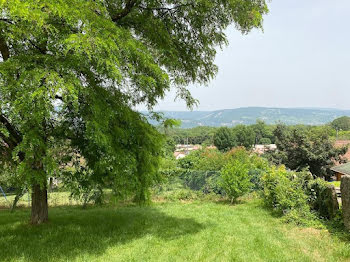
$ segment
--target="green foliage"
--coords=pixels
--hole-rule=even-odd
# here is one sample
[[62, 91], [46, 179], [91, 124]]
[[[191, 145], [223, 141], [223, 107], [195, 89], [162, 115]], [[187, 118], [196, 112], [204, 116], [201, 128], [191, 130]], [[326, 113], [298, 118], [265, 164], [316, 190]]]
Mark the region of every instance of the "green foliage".
[[272, 143], [270, 138], [262, 138], [259, 140], [259, 144], [267, 145]]
[[[250, 153], [243, 147], [238, 147], [226, 153], [222, 153], [215, 149], [206, 149], [193, 152], [184, 158], [177, 161], [177, 168], [172, 167], [172, 170], [164, 170], [164, 175], [168, 177], [177, 177], [184, 187], [194, 190], [200, 191], [206, 194], [213, 193], [221, 195], [229, 195], [223, 187], [224, 184], [230, 192], [236, 190], [237, 184], [232, 184], [230, 180], [233, 175], [227, 171], [225, 174], [225, 184], [223, 181], [223, 176], [222, 171], [230, 165], [234, 165], [235, 173], [241, 167], [236, 164], [239, 163], [244, 163], [243, 168], [247, 168], [242, 171], [245, 175], [240, 174], [249, 185], [249, 190], [259, 190], [262, 188], [261, 183], [261, 177], [269, 167], [268, 161], [256, 155]], [[239, 180], [241, 180], [240, 176], [233, 178]], [[228, 187], [235, 187], [232, 190]], [[244, 188], [244, 193], [248, 192]]]
[[341, 131], [339, 130], [346, 131], [350, 131], [350, 117], [346, 116], [341, 117], [334, 120], [331, 122], [331, 126], [335, 129]]
[[[350, 140], [350, 131], [338, 131], [338, 134], [337, 139], [342, 140]], [[336, 136], [336, 135], [337, 134], [333, 135]]]
[[90, 177], [94, 174], [90, 171], [85, 170], [81, 170], [78, 172], [74, 172], [74, 176], [68, 175], [64, 176], [64, 188], [71, 193], [70, 197], [75, 200], [82, 202], [84, 208], [90, 202], [97, 204], [102, 204], [103, 200], [103, 194], [102, 187], [93, 183], [93, 179]]
[[330, 219], [336, 218], [339, 213], [339, 208], [335, 193], [331, 188], [334, 186], [319, 178], [314, 179], [310, 173], [306, 170], [299, 172], [286, 171], [285, 167], [281, 166], [280, 168], [272, 167], [269, 171], [265, 173], [262, 179], [263, 189], [263, 196], [265, 204], [270, 207], [273, 207], [278, 214], [283, 215], [285, 220], [288, 222], [292, 222], [303, 225], [317, 225], [315, 218]]
[[314, 222], [315, 217], [312, 213], [308, 201], [308, 196], [305, 192], [305, 188], [307, 185], [307, 180], [311, 178], [307, 172], [289, 172], [282, 166], [280, 167], [271, 167], [268, 173], [267, 171], [262, 178], [263, 188], [262, 192], [264, 200], [266, 206], [271, 207], [280, 215], [284, 215], [284, 219], [288, 222], [293, 222], [302, 225], [309, 225]]
[[315, 176], [329, 178], [331, 174], [330, 169], [334, 164], [336, 162], [341, 162], [345, 160], [341, 157], [346, 153], [347, 148], [338, 148], [334, 147], [333, 143], [327, 131], [327, 127], [320, 128], [294, 127], [288, 127], [284, 125], [278, 125], [274, 132], [276, 139], [277, 151], [267, 154], [267, 157], [276, 164], [283, 164], [291, 170], [301, 171], [305, 168], [309, 168], [310, 172]]
[[[71, 0], [9, 1], [0, 0], [1, 15], [0, 24], [0, 98], [0, 156], [7, 156], [0, 164], [13, 161], [16, 171], [21, 180], [30, 185], [40, 184], [42, 188], [46, 187], [47, 177], [59, 174], [69, 177], [84, 176], [77, 183], [87, 180], [92, 186], [84, 187], [83, 193], [88, 188], [108, 186], [118, 193], [134, 194], [137, 201], [146, 202], [148, 198], [148, 188], [158, 179], [157, 170], [163, 139], [141, 114], [132, 109], [143, 103], [151, 110], [172, 86], [176, 89], [178, 97], [185, 100], [189, 108], [196, 103], [186, 88], [188, 84], [195, 82], [206, 83], [213, 78], [217, 70], [214, 61], [217, 46], [228, 44], [224, 31], [231, 23], [244, 34], [255, 28], [262, 28], [262, 16], [268, 12], [265, 0], [249, 1], [138, 1], [134, 0], [92, 1]], [[64, 169], [73, 164], [75, 174]], [[55, 153], [57, 148], [64, 148], [59, 155]], [[175, 124], [166, 122], [166, 126]]]
[[235, 201], [238, 197], [242, 196], [250, 190], [251, 186], [249, 175], [248, 176], [249, 170], [249, 163], [240, 162], [239, 160], [234, 160], [228, 164], [222, 169], [221, 173], [221, 177], [220, 184], [224, 190], [227, 196], [231, 199], [231, 203]]
[[257, 120], [255, 124], [250, 127], [254, 130], [255, 136], [255, 142], [259, 144], [271, 144], [273, 141], [274, 143], [274, 137], [273, 130], [274, 126], [268, 125], [263, 121], [261, 120]]
[[183, 169], [194, 169], [195, 166], [199, 160], [201, 156], [201, 151], [199, 151], [198, 150], [190, 153], [190, 154], [183, 158], [178, 160], [178, 166]]
[[229, 158], [229, 155], [223, 153], [216, 149], [204, 149], [200, 151], [199, 152], [199, 156], [194, 163], [193, 168], [193, 169], [203, 171], [219, 171], [227, 162]]
[[239, 146], [243, 146], [249, 150], [253, 145], [258, 143], [265, 144], [271, 144], [271, 142], [275, 140], [274, 135], [272, 132], [273, 126], [268, 126], [262, 121], [258, 120], [255, 124], [250, 126], [242, 125], [238, 125], [234, 127], [230, 128], [226, 127], [219, 128], [214, 135], [214, 145], [218, 147], [219, 150], [223, 151], [227, 151], [234, 147]]
[[163, 148], [164, 155], [167, 157], [173, 157], [173, 154], [176, 148], [176, 145], [174, 140], [170, 137], [166, 137], [166, 138]]
[[267, 160], [259, 156], [255, 155], [251, 155], [250, 158], [250, 162], [251, 164], [249, 172], [250, 182], [251, 180], [252, 188], [250, 188], [254, 191], [260, 191], [263, 189], [262, 178], [264, 174], [270, 170], [270, 165]]
[[162, 159], [161, 173], [165, 179], [162, 182], [158, 189], [167, 191], [167, 185], [172, 185], [179, 189], [181, 188], [186, 189], [203, 192], [205, 194], [215, 193], [222, 195], [223, 191], [218, 182], [220, 175], [220, 169], [225, 165], [227, 156], [214, 149], [205, 149], [192, 152], [186, 157], [176, 161], [172, 159]]
[[236, 142], [236, 146], [243, 146], [248, 149], [250, 149], [255, 142], [256, 136], [252, 127], [243, 125], [238, 125], [231, 129], [235, 137]]
[[176, 143], [179, 144], [199, 144], [212, 145], [213, 143], [213, 138], [215, 131], [216, 133], [217, 128], [213, 127], [201, 126], [196, 127], [190, 129], [176, 128], [169, 130], [168, 135], [173, 138]]
[[181, 125], [181, 120], [173, 119], [165, 119], [162, 124], [163, 129], [164, 127], [165, 133], [166, 134], [167, 134], [167, 130], [171, 128], [178, 127], [182, 126]]
[[227, 127], [222, 127], [218, 129], [214, 135], [213, 140], [215, 146], [221, 151], [228, 151], [230, 150], [237, 145], [236, 137], [235, 136], [232, 131], [232, 130]]

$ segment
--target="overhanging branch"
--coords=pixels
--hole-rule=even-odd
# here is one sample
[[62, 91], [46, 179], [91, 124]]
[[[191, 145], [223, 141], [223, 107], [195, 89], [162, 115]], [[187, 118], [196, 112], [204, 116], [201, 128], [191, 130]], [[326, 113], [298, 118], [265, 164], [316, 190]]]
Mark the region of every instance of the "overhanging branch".
[[0, 121], [10, 134], [9, 139], [11, 139], [11, 144], [12, 142], [14, 146], [16, 146], [22, 141], [22, 137], [21, 135], [14, 126], [10, 123], [6, 117], [1, 114], [0, 115]]
[[3, 36], [0, 35], [0, 52], [2, 56], [4, 62], [5, 61], [8, 59], [9, 59], [10, 55], [9, 49], [7, 44]]
[[121, 19], [129, 14], [136, 5], [138, 1], [139, 0], [128, 0], [126, 3], [125, 7], [118, 13], [112, 16], [112, 20], [113, 22], [117, 22]]

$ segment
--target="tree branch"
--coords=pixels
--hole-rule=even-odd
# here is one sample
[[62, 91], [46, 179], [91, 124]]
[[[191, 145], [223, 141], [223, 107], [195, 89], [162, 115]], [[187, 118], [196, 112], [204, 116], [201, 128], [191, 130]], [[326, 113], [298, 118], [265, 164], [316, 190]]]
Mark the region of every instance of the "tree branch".
[[194, 4], [193, 3], [189, 3], [187, 4], [179, 4], [172, 7], [149, 7], [139, 6], [140, 9], [148, 10], [165, 11], [172, 12], [184, 7], [188, 7], [189, 6], [194, 7]]
[[61, 100], [63, 103], [63, 97], [59, 95], [56, 94], [55, 97], [55, 99]]
[[3, 36], [0, 35], [0, 52], [2, 56], [4, 62], [5, 61], [8, 59], [9, 59], [10, 55], [9, 49], [7, 44]]
[[117, 22], [121, 19], [129, 14], [136, 5], [136, 3], [139, 1], [137, 0], [127, 0], [126, 4], [124, 9], [123, 9], [118, 13], [111, 17], [113, 22]]
[[[1, 131], [0, 134], [0, 138], [5, 145], [3, 146], [12, 147], [11, 145], [11, 141], [7, 138], [9, 137], [6, 137]], [[0, 142], [2, 141], [0, 140]]]
[[33, 46], [42, 54], [46, 54], [46, 50], [47, 52], [46, 48], [44, 49], [35, 44], [32, 40], [28, 39], [28, 40], [32, 46]]
[[5, 22], [9, 24], [14, 24], [14, 22], [9, 19], [5, 18], [0, 18], [0, 22]]
[[1, 114], [0, 115], [0, 123], [2, 123], [8, 131], [10, 134], [10, 136], [14, 146], [16, 146], [22, 141], [22, 137], [20, 133], [16, 129], [6, 118], [6, 117]]

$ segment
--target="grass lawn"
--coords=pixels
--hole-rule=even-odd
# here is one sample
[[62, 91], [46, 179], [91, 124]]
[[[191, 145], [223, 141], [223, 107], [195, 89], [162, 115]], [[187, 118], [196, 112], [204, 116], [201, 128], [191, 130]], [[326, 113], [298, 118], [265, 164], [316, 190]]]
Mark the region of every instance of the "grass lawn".
[[336, 187], [340, 187], [341, 181], [334, 181], [332, 182], [328, 182], [331, 184], [335, 186]]
[[188, 203], [173, 202], [154, 204], [150, 207], [122, 206], [90, 207], [84, 210], [77, 206], [66, 206], [49, 208], [50, 223], [38, 226], [28, 225], [29, 209], [19, 209], [12, 214], [5, 210], [0, 211], [0, 261], [7, 261], [350, 261], [350, 241], [330, 234], [327, 230], [319, 230], [307, 228], [300, 228], [282, 223], [280, 219], [274, 217], [266, 210], [261, 207], [260, 200], [252, 200], [233, 206], [221, 203], [200, 202]]

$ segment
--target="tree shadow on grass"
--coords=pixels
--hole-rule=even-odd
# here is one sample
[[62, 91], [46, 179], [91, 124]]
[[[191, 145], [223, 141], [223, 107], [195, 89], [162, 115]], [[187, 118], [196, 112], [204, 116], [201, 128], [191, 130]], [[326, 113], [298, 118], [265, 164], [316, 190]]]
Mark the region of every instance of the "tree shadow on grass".
[[[152, 207], [95, 208], [85, 210], [69, 207], [63, 207], [50, 209], [50, 222], [46, 224], [38, 226], [32, 226], [28, 224], [28, 211], [20, 211], [12, 215], [4, 216], [0, 216], [0, 252], [2, 261], [14, 260], [47, 261], [57, 259], [70, 261], [80, 255], [92, 255], [96, 256], [101, 255], [110, 247], [122, 245], [131, 241], [147, 236], [147, 239], [154, 237], [160, 239], [165, 242], [189, 234], [195, 234], [204, 228], [204, 226], [192, 219], [174, 217], [167, 215]], [[13, 223], [7, 223], [10, 218]]]

